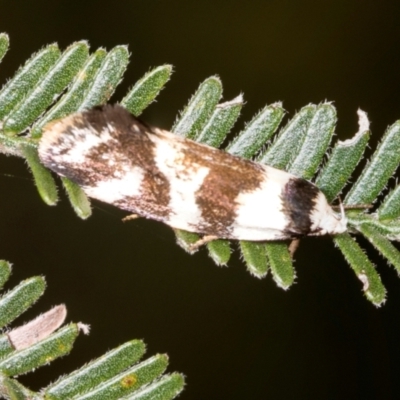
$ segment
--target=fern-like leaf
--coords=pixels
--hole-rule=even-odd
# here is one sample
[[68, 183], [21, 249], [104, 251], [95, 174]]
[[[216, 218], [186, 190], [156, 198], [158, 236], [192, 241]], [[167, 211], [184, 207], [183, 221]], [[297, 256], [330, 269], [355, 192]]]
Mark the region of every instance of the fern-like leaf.
[[[126, 68], [129, 54], [124, 46], [118, 46], [108, 52], [101, 48], [88, 57], [87, 42], [77, 42], [61, 54], [56, 45], [50, 45], [33, 56], [0, 91], [0, 116], [2, 123], [0, 134], [0, 151], [24, 157], [32, 170], [36, 184], [43, 199], [49, 204], [54, 204], [57, 198], [53, 178], [40, 167], [35, 151], [42, 127], [51, 120], [106, 101], [114, 91]], [[332, 203], [345, 187], [363, 156], [370, 134], [368, 119], [365, 113], [359, 112], [360, 129], [353, 138], [330, 147], [336, 123], [336, 111], [331, 103], [305, 106], [279, 130], [284, 114], [281, 103], [275, 103], [262, 109], [224, 149], [232, 154], [247, 158], [255, 158], [258, 162], [286, 170], [300, 177], [314, 181]], [[241, 95], [233, 100], [218, 104], [223, 94], [220, 78], [213, 76], [203, 82], [180, 114], [171, 130], [176, 134], [218, 147], [224, 144], [239, 115], [243, 100]], [[359, 233], [366, 237], [376, 249], [398, 269], [400, 256], [390, 240], [400, 240], [400, 186], [396, 186], [387, 196], [374, 213], [366, 213], [363, 209], [346, 211], [350, 233]], [[350, 189], [344, 201], [345, 206], [372, 205], [376, 200], [400, 163], [400, 122], [395, 122], [386, 132], [381, 143], [356, 182]], [[249, 272], [255, 276], [264, 277], [270, 269], [273, 278], [281, 288], [287, 289], [293, 283], [295, 275], [287, 242], [256, 243], [239, 242], [240, 249]], [[368, 268], [365, 254], [358, 244], [346, 234], [335, 238], [335, 242], [362, 282], [367, 298], [377, 305], [384, 301], [385, 291], [372, 264], [368, 260]], [[138, 116], [156, 97], [170, 78], [172, 66], [164, 65], [151, 70], [138, 81], [120, 103]], [[63, 182], [75, 211], [83, 219], [90, 215], [90, 203], [79, 187], [63, 178]], [[218, 265], [225, 265], [229, 260], [232, 251], [228, 240], [217, 240], [207, 244], [209, 254]], [[199, 240], [198, 234], [176, 230], [177, 242], [188, 251], [192, 250], [192, 244]], [[8, 47], [8, 37], [0, 34], [0, 59]], [[62, 89], [64, 93], [56, 104], [51, 104]], [[322, 166], [323, 160], [328, 153], [327, 162]], [[29, 132], [28, 124], [34, 125]]]
[[[164, 355], [156, 355], [139, 363], [145, 352], [145, 344], [140, 340], [132, 340], [112, 350], [78, 370], [63, 376], [39, 392], [33, 392], [18, 382], [17, 377], [47, 364], [56, 359], [69, 353], [80, 331], [87, 333], [88, 327], [80, 323], [71, 323], [61, 328], [66, 316], [66, 306], [59, 305], [29, 322], [0, 335], [0, 398], [12, 399], [58, 400], [67, 399], [116, 399], [131, 398], [172, 399], [178, 395], [184, 386], [182, 374], [163, 375], [168, 363], [168, 357]], [[0, 328], [10, 324], [40, 298], [45, 288], [44, 277], [35, 277], [26, 280], [0, 298]], [[0, 288], [4, 285], [10, 275], [11, 267], [8, 262], [0, 260]]]

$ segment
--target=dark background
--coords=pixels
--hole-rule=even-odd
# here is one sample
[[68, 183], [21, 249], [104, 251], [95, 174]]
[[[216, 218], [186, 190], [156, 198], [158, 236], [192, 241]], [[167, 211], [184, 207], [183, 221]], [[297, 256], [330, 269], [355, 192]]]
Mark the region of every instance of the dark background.
[[[94, 201], [94, 214], [87, 222], [76, 218], [64, 196], [57, 207], [49, 208], [40, 199], [22, 159], [2, 156], [0, 160], [0, 257], [15, 263], [8, 289], [27, 277], [42, 274], [46, 276], [48, 288], [42, 300], [19, 319], [20, 323], [61, 302], [68, 304], [68, 321], [82, 321], [92, 325], [91, 335], [79, 337], [71, 355], [24, 377], [23, 382], [36, 389], [131, 338], [144, 338], [148, 346], [147, 356], [160, 352], [169, 352], [171, 371], [182, 371], [188, 379], [182, 399], [400, 399], [399, 375], [400, 371], [400, 282], [395, 271], [364, 243], [388, 290], [388, 301], [378, 310], [363, 297], [361, 285], [329, 238], [305, 239], [296, 255], [297, 281], [287, 293], [276, 287], [270, 276], [259, 281], [247, 273], [238, 253], [234, 254], [228, 268], [217, 268], [204, 250], [192, 257], [176, 246], [170, 229], [152, 221], [140, 220], [127, 224], [120, 222], [125, 213]], [[121, 99], [128, 88], [151, 67], [166, 63], [176, 66], [173, 78], [159, 98], [142, 116], [152, 123], [168, 129], [200, 82], [217, 73], [224, 83], [224, 99], [229, 100], [243, 91], [246, 103], [236, 132], [265, 104], [281, 100], [289, 115], [310, 102], [334, 101], [338, 111], [337, 138], [346, 139], [357, 131], [356, 110], [360, 107], [369, 114], [373, 134], [371, 148], [375, 146], [387, 126], [400, 117], [400, 35], [398, 2], [358, 1], [216, 1], [139, 0], [112, 2], [87, 1], [83, 2], [37, 0], [33, 2], [0, 1], [0, 30], [10, 34], [11, 49], [0, 67], [1, 81], [5, 82], [26, 59], [45, 44], [57, 41], [63, 49], [75, 40], [88, 39], [93, 50], [101, 46], [109, 49], [118, 44], [128, 44], [132, 53], [130, 66], [113, 100]]]

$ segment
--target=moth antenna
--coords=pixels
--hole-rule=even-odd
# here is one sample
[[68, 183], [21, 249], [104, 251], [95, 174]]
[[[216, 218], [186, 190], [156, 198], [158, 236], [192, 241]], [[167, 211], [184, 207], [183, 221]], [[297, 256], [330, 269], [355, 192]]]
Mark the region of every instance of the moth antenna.
[[[343, 208], [346, 210], [365, 210], [372, 209], [373, 207], [373, 205], [369, 204], [356, 204], [354, 205], [343, 205]], [[338, 204], [340, 205], [332, 205], [332, 208], [336, 210], [341, 209], [342, 203]]]
[[345, 213], [345, 209], [343, 204], [340, 200], [340, 207], [341, 215], [341, 219], [344, 220], [346, 219]]

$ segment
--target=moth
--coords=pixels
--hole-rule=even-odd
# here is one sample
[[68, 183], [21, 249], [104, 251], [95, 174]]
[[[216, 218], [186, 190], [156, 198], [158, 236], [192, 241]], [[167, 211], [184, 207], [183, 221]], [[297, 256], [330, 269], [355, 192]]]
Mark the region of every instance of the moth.
[[223, 151], [177, 136], [170, 132], [150, 126], [136, 118], [120, 105], [106, 105], [71, 115], [46, 125], [39, 146], [39, 157], [44, 165], [61, 176], [67, 177], [81, 186], [88, 196], [113, 205], [143, 217], [161, 221], [172, 227], [213, 237], [253, 241], [265, 241], [291, 239], [300, 237], [342, 233], [346, 230], [347, 222], [344, 214], [335, 213], [320, 190], [310, 182], [283, 171], [229, 154]]

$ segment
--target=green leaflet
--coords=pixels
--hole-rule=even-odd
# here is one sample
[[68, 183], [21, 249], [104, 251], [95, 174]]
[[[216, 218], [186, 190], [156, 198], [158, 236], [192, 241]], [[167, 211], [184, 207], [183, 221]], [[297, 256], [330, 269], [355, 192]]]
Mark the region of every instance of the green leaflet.
[[2, 289], [5, 283], [8, 279], [11, 273], [11, 264], [4, 260], [0, 260], [0, 289]]
[[261, 243], [245, 241], [240, 241], [240, 247], [242, 255], [247, 267], [248, 271], [255, 277], [262, 278], [266, 276], [268, 272], [269, 266], [267, 252], [267, 243]]
[[226, 150], [231, 154], [246, 158], [252, 158], [267, 142], [271, 138], [278, 128], [284, 116], [284, 110], [281, 103], [276, 103], [271, 105], [267, 106], [262, 110], [247, 124], [245, 129], [238, 134]]
[[29, 390], [22, 385], [17, 381], [13, 379], [9, 378], [5, 376], [0, 376], [0, 383], [1, 393], [5, 396], [4, 398], [15, 400], [26, 400], [35, 399], [35, 393]]
[[0, 120], [3, 120], [12, 110], [16, 105], [22, 101], [27, 94], [32, 91], [42, 78], [56, 63], [60, 56], [60, 51], [57, 45], [52, 44], [39, 51], [30, 58], [2, 88], [0, 92]]
[[385, 186], [390, 178], [398, 166], [400, 161], [400, 120], [387, 129], [382, 140], [377, 149], [374, 153], [369, 163], [364, 169], [361, 175], [351, 189], [344, 201], [345, 205], [366, 204], [372, 204]]
[[40, 366], [48, 364], [51, 361], [69, 353], [76, 338], [79, 332], [79, 327], [75, 324], [70, 324], [61, 329], [47, 338], [39, 342], [32, 346], [20, 351], [17, 351], [0, 361], [0, 370], [8, 376], [17, 376], [32, 371]]
[[181, 113], [180, 117], [174, 125], [171, 131], [177, 135], [192, 139], [196, 136], [207, 123], [220, 99], [222, 94], [222, 85], [220, 79], [217, 77], [210, 77], [202, 83], [187, 105]]
[[220, 147], [229, 132], [238, 119], [243, 103], [243, 99], [241, 95], [228, 102], [219, 104], [216, 106], [214, 111], [210, 117], [207, 123], [200, 133], [194, 139], [199, 142], [216, 148]]
[[39, 137], [44, 126], [51, 121], [61, 118], [77, 111], [84, 100], [88, 96], [91, 86], [93, 85], [96, 74], [106, 56], [106, 52], [104, 50], [100, 49], [90, 56], [79, 72], [75, 77], [69, 89], [53, 107], [38, 121], [32, 126], [31, 135], [34, 137]]
[[134, 394], [129, 396], [129, 400], [169, 400], [175, 398], [182, 390], [185, 382], [183, 376], [180, 374], [175, 373], [173, 374], [165, 376], [160, 379]]
[[36, 148], [29, 146], [21, 146], [22, 155], [24, 156], [30, 168], [32, 173], [39, 193], [44, 202], [49, 205], [55, 205], [58, 200], [57, 188], [54, 180], [49, 170], [44, 167], [40, 162], [38, 154]]
[[173, 70], [172, 65], [162, 65], [164, 66], [157, 67], [147, 73], [139, 80], [136, 83], [133, 87], [122, 100], [120, 104], [130, 111], [133, 115], [138, 116], [142, 113], [142, 111], [150, 105], [159, 94], [169, 80]]
[[75, 212], [80, 218], [85, 219], [92, 215], [90, 201], [80, 186], [66, 178], [62, 176], [61, 180], [66, 191], [71, 204]]
[[380, 233], [378, 229], [373, 226], [366, 224], [361, 224], [360, 231], [371, 243], [393, 266], [397, 271], [400, 275], [400, 253], [396, 248], [385, 236]]
[[0, 298], [0, 328], [5, 327], [37, 301], [39, 297], [43, 294], [46, 285], [44, 279], [41, 277], [36, 277], [25, 280]]
[[374, 266], [367, 257], [364, 252], [351, 236], [346, 232], [335, 237], [334, 240], [340, 249], [356, 275], [363, 285], [363, 290], [366, 296], [371, 302], [377, 306], [380, 306], [385, 301], [386, 291], [377, 272], [376, 271]]
[[8, 50], [9, 46], [9, 39], [8, 35], [4, 33], [0, 33], [0, 63]]
[[320, 164], [325, 154], [331, 140], [334, 130], [336, 122], [336, 111], [331, 104], [323, 104], [318, 106], [307, 128], [304, 140], [299, 150], [294, 159], [293, 163], [289, 163], [288, 171], [297, 176], [307, 179], [311, 179], [317, 171]]
[[300, 149], [316, 111], [316, 105], [309, 105], [301, 109], [278, 134], [277, 137], [268, 149], [257, 158], [258, 162], [280, 169], [287, 169], [287, 168], [298, 153]]
[[320, 188], [327, 198], [328, 202], [333, 201], [348, 181], [362, 157], [368, 142], [370, 135], [369, 131], [358, 132], [352, 139], [341, 142], [340, 140], [334, 148], [326, 164], [323, 168], [316, 181], [316, 185]]
[[210, 257], [212, 258], [217, 265], [226, 265], [230, 259], [231, 251], [230, 245], [228, 240], [218, 239], [219, 240], [214, 240], [210, 242], [207, 244], [207, 248], [209, 252]]
[[[23, 131], [39, 117], [45, 109], [53, 103], [55, 97], [57, 96], [69, 85], [76, 74], [81, 68], [88, 56], [88, 47], [86, 42], [79, 42], [71, 45], [48, 71], [46, 75], [40, 79], [30, 92], [19, 102], [18, 107], [13, 109], [8, 115], [3, 126], [3, 130], [8, 134], [17, 134]], [[28, 85], [32, 87], [31, 81]]]
[[126, 46], [117, 46], [110, 50], [102, 61], [101, 65], [96, 72], [86, 94], [85, 95], [83, 100], [79, 107], [79, 110], [87, 109], [97, 105], [103, 104], [110, 99], [116, 88], [121, 81], [125, 71], [129, 62], [129, 52]]
[[391, 191], [385, 198], [381, 206], [377, 209], [378, 218], [381, 220], [392, 220], [396, 219], [400, 217], [400, 186], [396, 186], [396, 188]]
[[60, 380], [48, 386], [45, 390], [49, 399], [68, 399], [79, 393], [84, 393], [95, 387], [104, 381], [109, 379], [123, 371], [142, 357], [145, 351], [145, 346], [143, 342], [139, 340], [136, 340], [126, 343], [108, 352], [96, 360], [92, 361], [83, 367], [64, 377]]
[[283, 242], [270, 242], [266, 244], [266, 249], [271, 268], [272, 275], [274, 280], [278, 286], [285, 290], [289, 288], [294, 282], [295, 276], [296, 276], [292, 261], [291, 256], [289, 252], [287, 243]]

